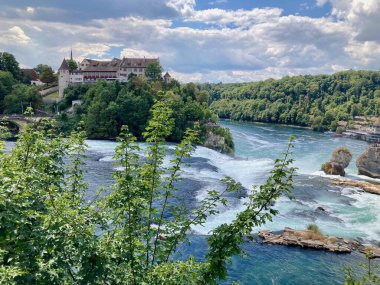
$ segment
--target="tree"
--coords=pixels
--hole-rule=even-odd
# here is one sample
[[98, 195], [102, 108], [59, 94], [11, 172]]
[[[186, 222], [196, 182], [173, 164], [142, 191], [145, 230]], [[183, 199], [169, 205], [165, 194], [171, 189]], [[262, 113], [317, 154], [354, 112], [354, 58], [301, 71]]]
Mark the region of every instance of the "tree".
[[150, 80], [155, 81], [160, 79], [163, 70], [161, 66], [159, 61], [158, 60], [151, 63], [146, 67], [145, 72], [145, 76]]
[[73, 60], [69, 59], [71, 60], [67, 60], [68, 65], [70, 69], [71, 70], [76, 70], [78, 67], [77, 63]]
[[11, 73], [7, 71], [0, 71], [0, 113], [2, 113], [4, 109], [3, 102], [5, 96], [11, 93], [12, 89], [12, 87], [16, 82], [13, 77]]
[[56, 81], [56, 78], [53, 71], [51, 67], [47, 65], [43, 65], [42, 68], [42, 72], [40, 74], [40, 80], [45, 83], [48, 84], [53, 82]]
[[6, 96], [5, 95], [4, 102], [4, 114], [23, 114], [27, 107], [32, 107], [32, 110], [36, 110], [41, 108], [42, 103], [42, 99], [38, 92], [37, 88], [34, 86], [21, 84], [17, 84], [12, 87], [12, 92]]
[[20, 70], [19, 65], [14, 55], [8, 52], [0, 52], [0, 70], [4, 71], [8, 71], [13, 74], [13, 78], [18, 79], [20, 75]]
[[223, 196], [229, 192], [239, 191], [242, 186], [228, 177], [223, 180], [226, 186], [224, 192], [209, 191], [209, 196], [203, 200], [198, 208], [190, 210], [180, 198], [180, 192], [176, 187], [183, 161], [191, 155], [197, 135], [197, 129], [187, 131], [184, 140], [175, 147], [174, 156], [167, 168], [163, 163], [166, 151], [163, 144], [173, 128], [172, 110], [159, 100], [152, 109], [152, 117], [144, 135], [149, 144], [143, 160], [139, 157], [140, 150], [135, 137], [130, 134], [127, 127], [123, 127], [115, 155], [120, 170], [114, 173], [115, 184], [98, 199], [89, 203], [85, 198], [86, 185], [83, 181], [82, 159], [84, 150], [84, 132], [74, 132], [67, 139], [55, 134], [53, 122], [42, 122], [22, 133], [16, 145], [10, 153], [0, 152], [0, 210], [1, 214], [0, 233], [0, 280], [6, 284], [201, 284], [216, 284], [218, 280], [225, 279], [228, 262], [233, 255], [242, 253], [240, 246], [246, 237], [250, 238], [252, 228], [263, 224], [277, 214], [272, 203], [283, 194], [290, 195], [294, 169], [290, 167], [289, 148], [283, 159], [277, 160], [273, 171], [267, 182], [249, 195], [245, 210], [241, 212], [231, 224], [224, 224], [215, 229], [208, 239], [210, 251], [201, 261], [191, 257], [185, 260], [177, 260], [173, 257], [178, 247], [187, 241], [188, 233], [192, 226], [203, 224], [208, 216], [218, 213], [218, 205], [228, 203]]

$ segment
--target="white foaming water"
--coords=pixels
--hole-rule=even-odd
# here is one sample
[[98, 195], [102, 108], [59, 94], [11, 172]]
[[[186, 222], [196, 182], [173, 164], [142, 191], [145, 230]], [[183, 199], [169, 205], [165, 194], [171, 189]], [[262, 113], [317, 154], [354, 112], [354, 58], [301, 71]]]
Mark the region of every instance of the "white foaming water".
[[[206, 197], [209, 190], [223, 191], [225, 187], [219, 180], [226, 176], [231, 177], [242, 184], [249, 191], [253, 185], [259, 185], [264, 182], [273, 166], [274, 158], [279, 158], [285, 149], [290, 135], [297, 135], [294, 152], [295, 164], [299, 169], [297, 173], [307, 176], [301, 184], [296, 180], [297, 187], [305, 190], [305, 194], [297, 197], [298, 201], [292, 201], [282, 196], [274, 207], [280, 211], [272, 223], [267, 223], [263, 228], [273, 230], [281, 230], [286, 226], [301, 229], [305, 228], [309, 223], [315, 223], [327, 234], [339, 236], [352, 239], [358, 237], [368, 240], [380, 241], [380, 196], [373, 195], [361, 192], [356, 188], [351, 187], [331, 186], [329, 178], [341, 178], [336, 176], [328, 176], [320, 171], [320, 165], [329, 160], [332, 152], [337, 147], [346, 145], [355, 155], [347, 170], [347, 178], [354, 179], [365, 179], [380, 183], [380, 179], [372, 179], [358, 175], [354, 162], [367, 145], [363, 142], [340, 138], [332, 138], [326, 135], [300, 129], [282, 128], [271, 126], [260, 126], [229, 123], [235, 142], [237, 157], [231, 157], [203, 147], [197, 147], [192, 157], [202, 159], [192, 167], [184, 166], [181, 173], [184, 178], [200, 182], [200, 188], [196, 190], [196, 200], [201, 201]], [[203, 227], [193, 227], [194, 231], [200, 234], [207, 234], [218, 225], [232, 221], [238, 212], [243, 211], [245, 198], [235, 199], [233, 204], [229, 208], [220, 207], [220, 214], [210, 217]], [[88, 141], [91, 150], [102, 154], [101, 161], [113, 161], [112, 157], [116, 143], [107, 141]], [[169, 154], [164, 163], [167, 167], [171, 158]], [[316, 212], [317, 207], [323, 208], [325, 212]], [[175, 145], [169, 145], [168, 149], [173, 149]], [[141, 144], [142, 148], [146, 149], [146, 144]]]
[[213, 150], [203, 147], [197, 147], [193, 157], [199, 157], [208, 159], [208, 163], [213, 166], [217, 168], [217, 172], [221, 174], [220, 178], [228, 176], [234, 179], [242, 184], [242, 186], [250, 190], [252, 186], [254, 184], [262, 183], [264, 179], [272, 168], [274, 162], [271, 158], [251, 159], [241, 159], [222, 154]]

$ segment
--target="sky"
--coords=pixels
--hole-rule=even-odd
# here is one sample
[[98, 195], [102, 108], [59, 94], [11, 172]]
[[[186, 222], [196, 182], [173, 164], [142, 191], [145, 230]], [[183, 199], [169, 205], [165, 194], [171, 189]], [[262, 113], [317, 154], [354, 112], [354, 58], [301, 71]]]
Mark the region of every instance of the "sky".
[[182, 82], [247, 82], [300, 74], [328, 74], [347, 69], [380, 70], [380, 0], [174, 0], [0, 0], [0, 51], [7, 51], [14, 54], [22, 67], [33, 67], [41, 63], [51, 65], [55, 70], [59, 67], [64, 57], [68, 58], [72, 48], [74, 58], [79, 61], [84, 58], [105, 59], [128, 57], [159, 57], [163, 69]]

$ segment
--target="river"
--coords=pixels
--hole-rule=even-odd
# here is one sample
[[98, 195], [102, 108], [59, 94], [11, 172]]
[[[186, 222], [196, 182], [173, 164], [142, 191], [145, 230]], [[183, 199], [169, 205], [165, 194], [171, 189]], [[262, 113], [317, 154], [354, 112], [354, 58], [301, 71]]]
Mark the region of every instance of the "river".
[[[349, 178], [356, 179], [364, 178], [358, 176], [355, 161], [368, 144], [366, 142], [344, 138], [333, 138], [327, 134], [317, 133], [307, 129], [295, 128], [272, 125], [222, 121], [222, 125], [230, 128], [235, 142], [236, 153], [233, 158], [203, 147], [198, 147], [190, 160], [190, 166], [184, 167], [182, 174], [184, 178], [180, 186], [189, 204], [196, 207], [197, 203], [204, 198], [209, 189], [222, 190], [223, 186], [218, 180], [228, 175], [242, 183], [247, 192], [255, 185], [263, 183], [272, 167], [275, 159], [281, 157], [281, 153], [285, 150], [289, 136], [296, 135], [294, 153], [295, 165], [298, 169], [294, 184], [295, 201], [283, 197], [274, 205], [281, 213], [270, 223], [266, 224], [263, 228], [273, 230], [281, 230], [286, 226], [302, 230], [310, 223], [316, 223], [324, 233], [350, 239], [360, 238], [363, 242], [378, 244], [380, 240], [380, 196], [360, 192], [357, 188], [331, 185], [329, 178], [320, 172], [320, 165], [329, 160], [332, 152], [336, 147], [345, 146], [351, 150], [354, 156], [352, 162], [346, 171]], [[357, 253], [341, 255], [314, 250], [248, 243], [243, 246], [250, 256], [244, 258], [239, 257], [233, 258], [228, 281], [237, 280], [244, 284], [342, 284], [344, 277], [342, 269], [345, 265], [364, 261], [363, 256]], [[93, 199], [99, 186], [112, 184], [111, 176], [114, 169], [112, 157], [116, 143], [108, 141], [87, 141], [88, 146], [87, 171], [86, 179], [90, 186], [89, 199]], [[212, 229], [221, 224], [232, 220], [243, 207], [245, 193], [227, 197], [231, 206], [222, 209], [219, 215], [209, 218], [203, 227], [194, 227], [191, 240], [193, 245], [181, 248], [181, 256], [193, 255], [202, 256], [207, 250], [205, 237]], [[325, 211], [317, 210], [321, 206]], [[168, 144], [169, 149], [175, 147]]]

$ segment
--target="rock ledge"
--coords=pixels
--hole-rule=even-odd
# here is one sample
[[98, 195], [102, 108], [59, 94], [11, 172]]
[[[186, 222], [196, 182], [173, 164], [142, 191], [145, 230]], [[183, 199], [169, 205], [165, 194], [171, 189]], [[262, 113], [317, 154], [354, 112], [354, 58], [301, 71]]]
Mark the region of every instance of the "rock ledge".
[[365, 192], [375, 194], [380, 195], [380, 184], [375, 184], [364, 181], [360, 181], [347, 179], [332, 179], [332, 183], [336, 185], [341, 185], [357, 187], [361, 189]]
[[322, 234], [318, 234], [308, 230], [296, 230], [286, 227], [282, 234], [274, 234], [270, 231], [266, 231], [264, 230], [259, 232], [258, 236], [262, 238], [264, 243], [291, 246], [299, 246], [305, 248], [319, 249], [337, 253], [349, 253], [353, 250], [358, 248], [359, 244], [355, 242], [346, 241], [340, 238], [326, 236]]

